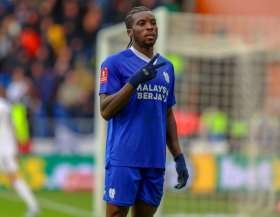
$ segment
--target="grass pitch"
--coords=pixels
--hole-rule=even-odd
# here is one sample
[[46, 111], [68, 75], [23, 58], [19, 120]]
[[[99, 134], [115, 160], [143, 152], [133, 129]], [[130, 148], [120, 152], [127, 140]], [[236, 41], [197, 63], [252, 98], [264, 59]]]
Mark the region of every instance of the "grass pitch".
[[[163, 202], [163, 216], [174, 217], [180, 216], [194, 217], [192, 216], [201, 217], [235, 216], [234, 213], [238, 213], [238, 209], [236, 205], [228, 200], [228, 198], [224, 194], [214, 195], [195, 195], [187, 192], [176, 194], [169, 192], [165, 192]], [[85, 193], [79, 192], [72, 193], [58, 192], [37, 192], [35, 194], [42, 208], [42, 213], [37, 217], [92, 217], [92, 192]], [[26, 207], [22, 200], [12, 191], [0, 191], [0, 217], [23, 217], [26, 210]], [[272, 213], [265, 217], [275, 217], [279, 216], [279, 213]], [[200, 214], [206, 214], [204, 215], [198, 215]]]
[[[75, 216], [80, 217], [88, 217], [92, 216], [91, 208], [92, 206], [92, 193], [73, 193], [51, 192], [40, 192], [35, 194], [40, 204], [42, 209], [42, 213], [37, 217], [71, 217]], [[26, 207], [22, 200], [13, 192], [4, 191], [0, 191], [0, 217], [23, 217], [26, 210]]]

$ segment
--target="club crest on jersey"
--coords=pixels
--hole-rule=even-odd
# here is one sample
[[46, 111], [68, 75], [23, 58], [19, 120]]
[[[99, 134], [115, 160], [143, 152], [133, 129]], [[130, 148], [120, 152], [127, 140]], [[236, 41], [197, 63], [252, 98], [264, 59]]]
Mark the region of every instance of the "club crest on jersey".
[[100, 83], [102, 84], [103, 83], [107, 82], [108, 72], [108, 68], [105, 68], [101, 69]]
[[167, 82], [168, 84], [169, 82], [169, 77], [168, 73], [164, 72], [163, 73], [163, 74], [165, 78], [165, 79]]
[[114, 199], [115, 191], [115, 189], [111, 189], [110, 187], [109, 191], [109, 195], [111, 199]]

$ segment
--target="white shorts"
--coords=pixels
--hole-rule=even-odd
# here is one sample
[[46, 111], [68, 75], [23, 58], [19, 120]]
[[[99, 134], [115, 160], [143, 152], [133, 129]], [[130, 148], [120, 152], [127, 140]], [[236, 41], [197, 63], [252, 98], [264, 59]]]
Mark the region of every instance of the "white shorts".
[[18, 171], [18, 165], [16, 159], [16, 157], [12, 155], [8, 155], [4, 156], [0, 156], [0, 172], [9, 173], [14, 173]]

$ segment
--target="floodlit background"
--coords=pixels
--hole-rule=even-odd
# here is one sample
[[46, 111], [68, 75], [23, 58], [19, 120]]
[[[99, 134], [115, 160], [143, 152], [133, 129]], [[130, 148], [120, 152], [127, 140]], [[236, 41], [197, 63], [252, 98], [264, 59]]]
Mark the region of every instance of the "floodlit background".
[[[173, 161], [169, 153], [166, 166], [165, 194], [157, 216], [188, 217], [275, 217], [280, 215], [280, 140], [279, 136], [280, 128], [280, 0], [272, 0], [102, 0], [0, 0], [0, 83], [6, 90], [6, 96], [13, 104], [13, 115], [17, 138], [22, 155], [20, 162], [21, 174], [33, 189], [43, 210], [41, 216], [51, 217], [60, 216], [92, 216], [100, 213], [95, 209], [103, 197], [96, 198], [97, 192], [103, 192], [103, 187], [97, 187], [101, 177], [97, 171], [103, 170], [103, 166], [97, 167], [102, 151], [99, 137], [106, 136], [106, 131], [96, 112], [95, 100], [98, 95], [99, 65], [98, 58], [103, 55], [107, 56], [125, 49], [129, 41], [123, 21], [128, 11], [134, 6], [143, 5], [155, 11], [158, 24], [161, 27], [157, 45], [158, 50], [174, 64], [176, 76], [175, 90], [177, 103], [174, 107], [174, 113], [177, 121], [180, 144], [187, 160], [190, 177], [187, 188], [177, 191], [173, 187], [176, 182], [176, 174]], [[19, 217], [25, 210], [25, 206], [13, 192], [6, 176], [0, 173], [0, 217]]]

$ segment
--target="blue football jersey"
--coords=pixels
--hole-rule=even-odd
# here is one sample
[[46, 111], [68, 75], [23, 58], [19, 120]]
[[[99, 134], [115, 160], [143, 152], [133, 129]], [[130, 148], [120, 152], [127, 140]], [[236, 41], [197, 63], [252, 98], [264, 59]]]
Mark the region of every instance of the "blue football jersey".
[[[157, 68], [157, 77], [147, 82], [140, 84], [128, 103], [119, 114], [108, 121], [108, 125], [106, 147], [106, 165], [110, 164], [116, 166], [142, 167], [157, 168], [165, 168], [166, 152], [166, 125], [167, 107], [171, 107], [175, 104], [174, 87], [174, 68], [171, 62], [161, 56], [157, 57], [157, 64], [166, 60], [167, 64], [161, 67]], [[99, 94], [107, 93], [108, 94], [113, 94], [117, 92], [127, 83], [130, 76], [146, 64], [150, 59], [132, 48], [118, 53], [108, 57], [103, 63], [101, 67], [100, 90]]]

